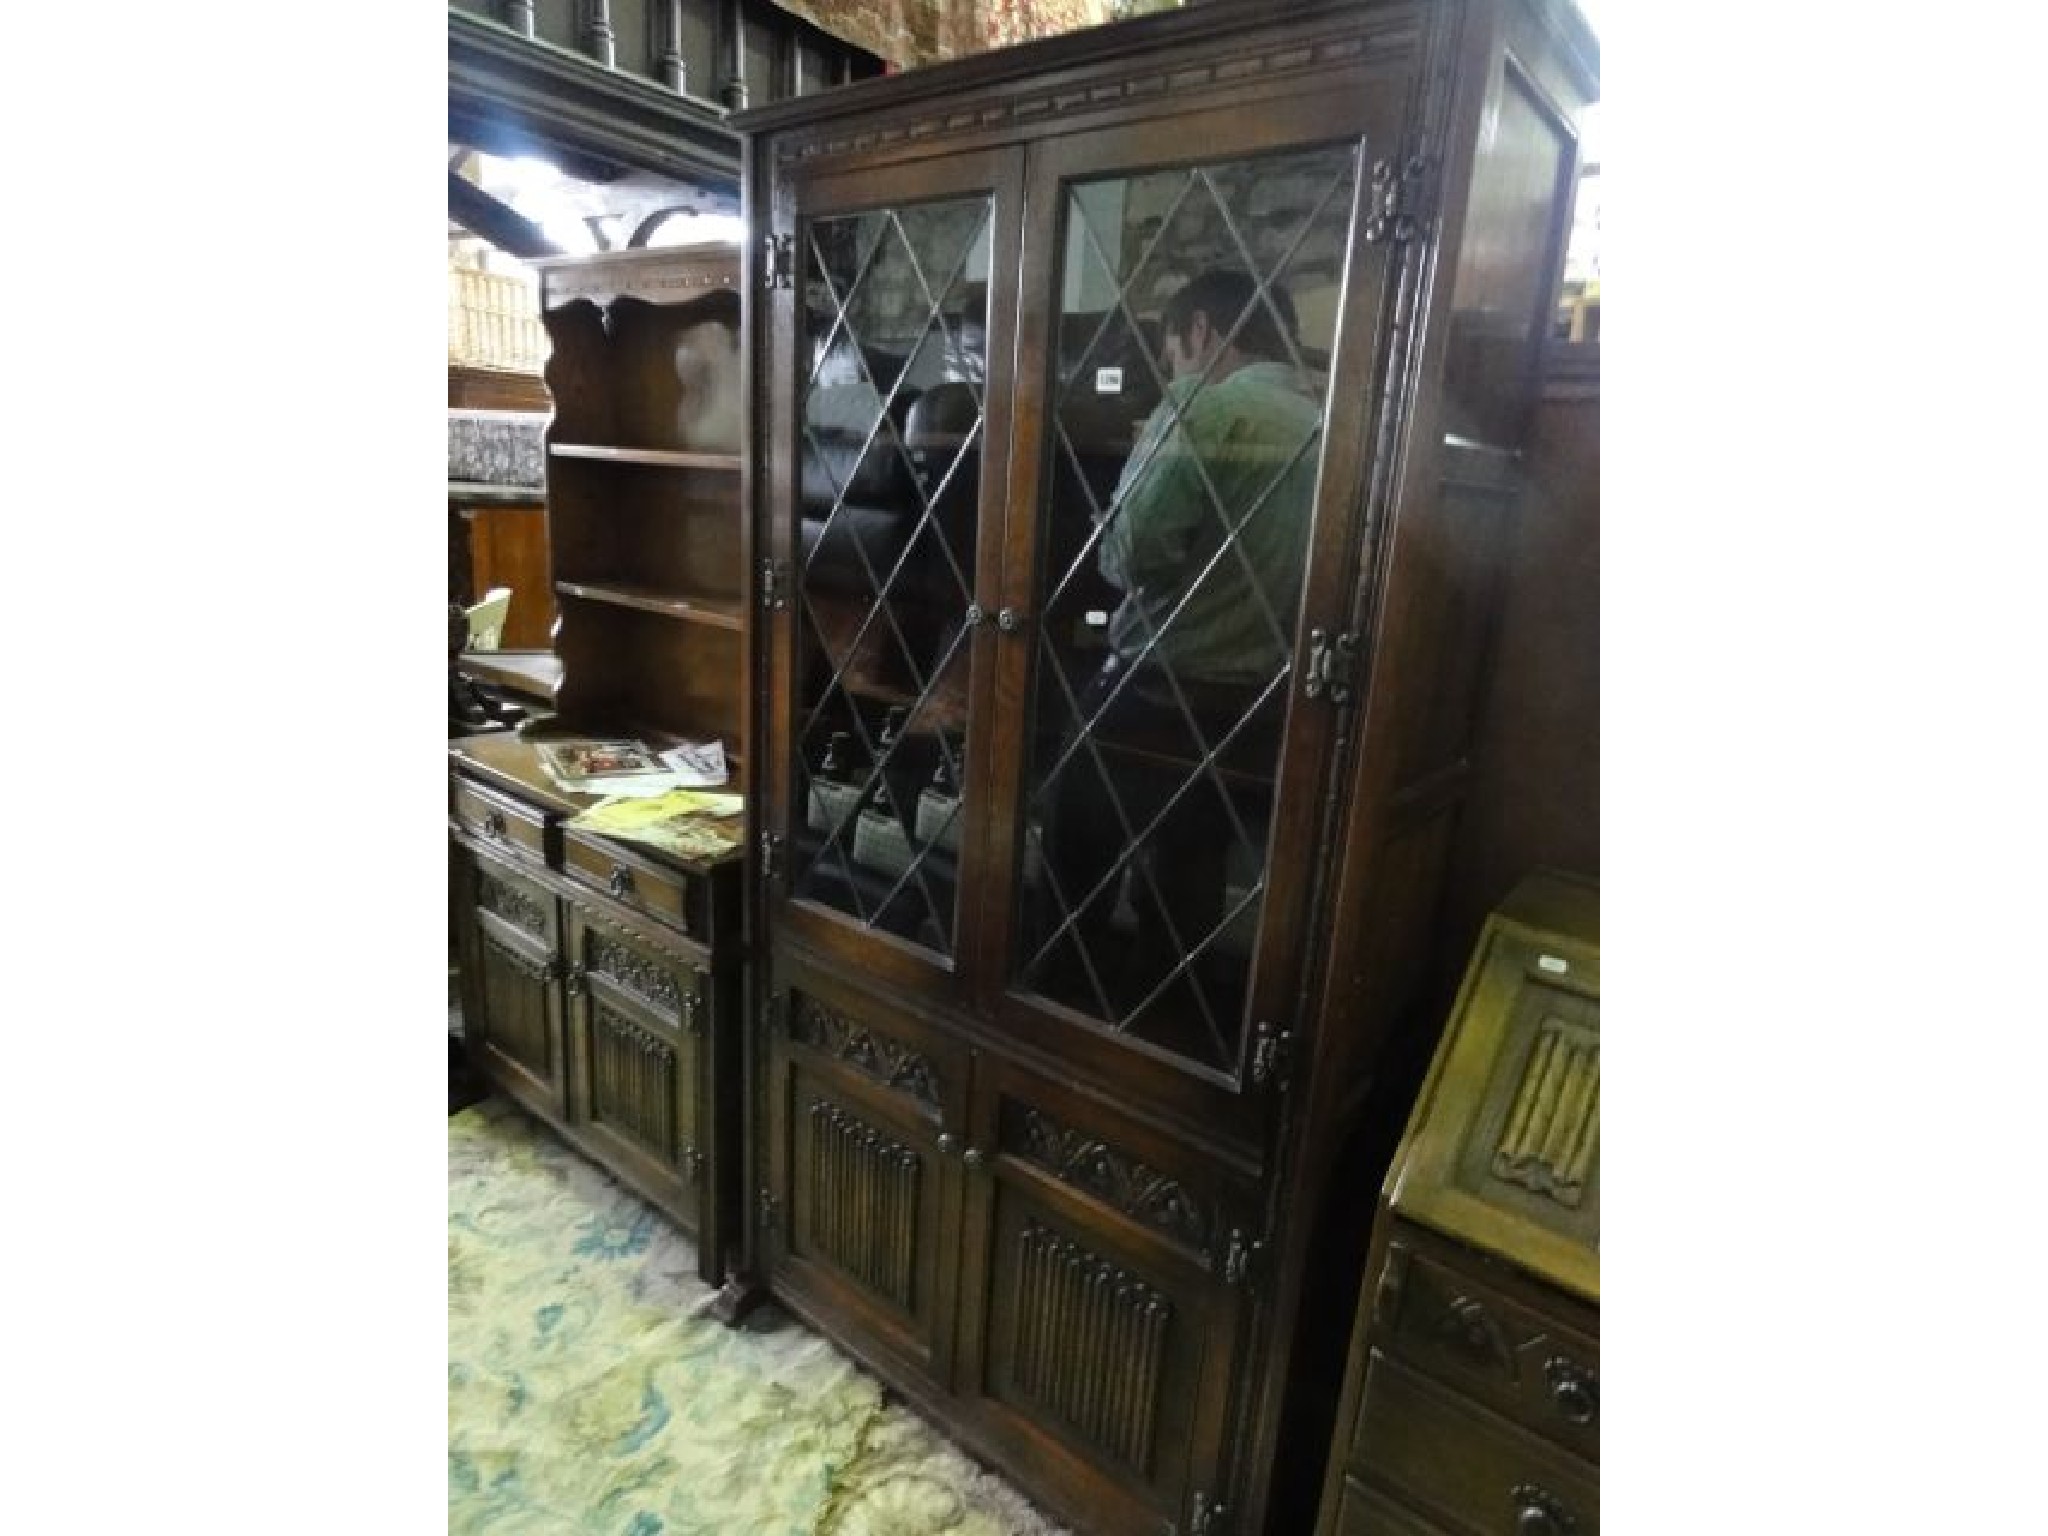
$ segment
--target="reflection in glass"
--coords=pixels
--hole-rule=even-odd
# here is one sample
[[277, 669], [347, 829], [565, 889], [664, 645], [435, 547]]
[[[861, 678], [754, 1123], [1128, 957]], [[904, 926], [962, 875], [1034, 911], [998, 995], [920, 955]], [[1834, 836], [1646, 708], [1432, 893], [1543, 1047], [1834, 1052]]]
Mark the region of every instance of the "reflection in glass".
[[990, 202], [981, 197], [815, 220], [805, 230], [803, 321], [811, 362], [799, 397], [801, 547], [795, 585], [799, 703], [792, 872], [794, 893], [949, 956], [953, 952], [968, 658], [965, 619], [972, 588], [984, 402], [987, 259]]
[[1264, 894], [1274, 786], [1314, 496], [1356, 154], [1337, 148], [1069, 185], [1040, 545], [1032, 730], [1014, 981], [1117, 1032], [1227, 1072], [1239, 1066], [1252, 951]]

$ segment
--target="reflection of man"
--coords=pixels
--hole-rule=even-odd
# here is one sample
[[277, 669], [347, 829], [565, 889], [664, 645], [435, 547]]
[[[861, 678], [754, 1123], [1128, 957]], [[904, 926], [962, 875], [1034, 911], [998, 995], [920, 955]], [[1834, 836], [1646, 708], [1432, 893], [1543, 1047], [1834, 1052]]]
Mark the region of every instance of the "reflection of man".
[[[1148, 421], [1120, 478], [1097, 556], [1102, 574], [1127, 594], [1110, 621], [1111, 653], [1129, 665], [1154, 641], [1149, 660], [1181, 677], [1224, 683], [1265, 683], [1286, 659], [1301, 583], [1305, 538], [1314, 495], [1315, 454], [1308, 444], [1320, 427], [1321, 407], [1288, 359], [1295, 322], [1290, 296], [1276, 284], [1266, 290], [1287, 336], [1244, 273], [1213, 270], [1192, 280], [1170, 299], [1162, 315], [1163, 355], [1171, 377], [1165, 398]], [[1234, 532], [1236, 553], [1224, 547]]]
[[[1222, 759], [1254, 781], [1271, 776], [1286, 695], [1274, 684], [1291, 651], [1314, 494], [1321, 403], [1290, 359], [1296, 319], [1286, 290], [1270, 284], [1263, 295], [1246, 274], [1218, 269], [1194, 278], [1168, 301], [1162, 316], [1163, 359], [1170, 375], [1166, 395], [1143, 428], [1102, 521], [1098, 568], [1124, 595], [1109, 621], [1108, 656], [1077, 702], [1090, 737], [1063, 768], [1054, 795], [1053, 873], [1068, 910], [1083, 909], [1078, 930], [1098, 978], [1104, 974], [1118, 884], [1110, 875], [1134, 838], [1159, 817], [1132, 893], [1139, 920], [1137, 943], [1115, 965], [1112, 1002], [1125, 1007], [1148, 994], [1222, 923], [1227, 851], [1243, 826], [1262, 860], [1263, 793], [1239, 790], [1228, 804], [1203, 759], [1229, 742]], [[1073, 1001], [1093, 1009], [1092, 983]], [[1210, 996], [1227, 1013], [1243, 1001]]]

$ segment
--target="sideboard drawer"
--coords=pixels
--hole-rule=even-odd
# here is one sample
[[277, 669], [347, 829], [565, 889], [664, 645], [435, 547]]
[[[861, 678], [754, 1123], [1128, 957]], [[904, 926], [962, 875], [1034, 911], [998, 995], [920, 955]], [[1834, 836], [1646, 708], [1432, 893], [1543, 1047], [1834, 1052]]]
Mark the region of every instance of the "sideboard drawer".
[[564, 832], [564, 870], [575, 880], [609, 896], [625, 906], [701, 939], [701, 924], [694, 919], [690, 877], [625, 852], [617, 842], [571, 829]]
[[1397, 1242], [1391, 1246], [1381, 1285], [1379, 1340], [1392, 1355], [1490, 1406], [1524, 1427], [1598, 1462], [1598, 1343], [1457, 1270]]
[[1350, 1466], [1447, 1523], [1482, 1536], [1598, 1536], [1598, 1473], [1587, 1463], [1427, 1384], [1375, 1350], [1370, 1356], [1362, 1404], [1350, 1453]]
[[541, 810], [495, 792], [458, 775], [451, 777], [452, 812], [457, 825], [479, 840], [544, 864], [548, 862], [549, 818]]

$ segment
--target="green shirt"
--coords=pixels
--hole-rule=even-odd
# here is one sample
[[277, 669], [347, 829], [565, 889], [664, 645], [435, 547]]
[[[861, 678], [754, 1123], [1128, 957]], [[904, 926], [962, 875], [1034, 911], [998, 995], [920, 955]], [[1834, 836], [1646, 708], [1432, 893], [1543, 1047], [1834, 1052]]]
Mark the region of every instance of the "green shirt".
[[1263, 684], [1284, 666], [1292, 647], [1314, 498], [1322, 408], [1293, 367], [1281, 362], [1262, 361], [1243, 365], [1218, 382], [1176, 379], [1142, 430], [1112, 499], [1097, 557], [1102, 574], [1127, 594], [1110, 619], [1109, 645], [1119, 657], [1135, 662], [1149, 639], [1159, 637], [1148, 656], [1186, 680]]

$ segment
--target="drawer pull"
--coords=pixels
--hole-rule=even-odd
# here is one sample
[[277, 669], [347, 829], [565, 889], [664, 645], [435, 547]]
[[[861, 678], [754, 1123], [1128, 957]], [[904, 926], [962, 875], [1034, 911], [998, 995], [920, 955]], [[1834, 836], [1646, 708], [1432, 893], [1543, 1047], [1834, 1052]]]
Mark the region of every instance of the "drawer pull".
[[506, 823], [502, 812], [493, 809], [486, 812], [482, 822], [482, 830], [491, 837], [502, 839], [506, 832]]
[[1568, 1421], [1582, 1425], [1591, 1423], [1596, 1415], [1598, 1404], [1597, 1380], [1589, 1373], [1566, 1357], [1554, 1356], [1545, 1363], [1544, 1370], [1556, 1406]]
[[633, 871], [626, 866], [614, 864], [609, 877], [609, 888], [613, 895], [622, 898], [631, 894], [634, 886]]
[[1576, 1527], [1576, 1518], [1556, 1496], [1535, 1484], [1520, 1484], [1512, 1492], [1517, 1507], [1515, 1530], [1517, 1536], [1568, 1536]]

